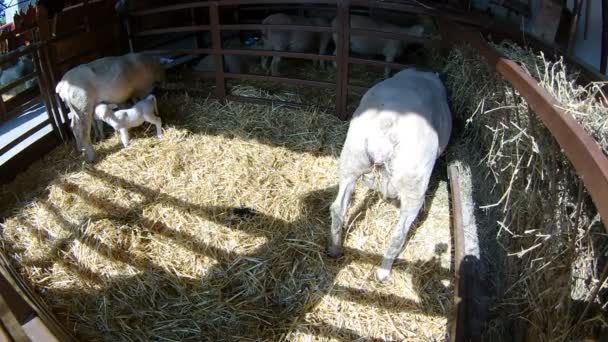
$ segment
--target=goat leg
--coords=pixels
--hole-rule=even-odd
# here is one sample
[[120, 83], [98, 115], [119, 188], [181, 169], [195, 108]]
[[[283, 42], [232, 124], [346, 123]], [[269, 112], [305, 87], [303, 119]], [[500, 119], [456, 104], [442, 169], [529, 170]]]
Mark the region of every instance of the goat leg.
[[121, 128], [120, 130], [119, 128], [120, 138], [125, 148], [129, 145], [129, 136], [128, 129], [126, 128]]
[[340, 257], [342, 254], [341, 250], [342, 242], [342, 227], [352, 195], [357, 177], [356, 175], [348, 175], [350, 176], [343, 177], [339, 185], [338, 194], [330, 209], [332, 221], [331, 230], [331, 236], [328, 247], [328, 254], [332, 257]]

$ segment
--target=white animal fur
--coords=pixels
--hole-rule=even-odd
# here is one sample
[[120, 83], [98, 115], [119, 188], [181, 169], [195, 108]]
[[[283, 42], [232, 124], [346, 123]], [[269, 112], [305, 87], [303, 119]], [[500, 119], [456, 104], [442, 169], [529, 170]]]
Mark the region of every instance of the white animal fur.
[[114, 104], [100, 104], [96, 106], [95, 111], [94, 118], [107, 123], [120, 133], [121, 141], [126, 148], [129, 143], [129, 136], [128, 129], [142, 125], [144, 122], [148, 122], [156, 126], [156, 134], [159, 138], [162, 134], [162, 122], [158, 114], [156, 98], [153, 94], [150, 94], [142, 100], [138, 102], [131, 108], [112, 111], [118, 106]]
[[[331, 39], [331, 34], [326, 32], [294, 31], [268, 30], [262, 30], [262, 36], [265, 50], [300, 52], [309, 52], [317, 49], [318, 53], [322, 55], [327, 54], [327, 50]], [[327, 27], [329, 23], [328, 19], [317, 17], [311, 17], [293, 16], [280, 13], [270, 15], [263, 20], [262, 24], [267, 25], [297, 25], [320, 26]], [[281, 57], [277, 56], [273, 56], [271, 64], [271, 75], [275, 76], [280, 75], [279, 68]], [[267, 70], [267, 65], [268, 57], [262, 57], [262, 67]], [[319, 66], [322, 68], [326, 67], [324, 61], [319, 61]], [[313, 63], [317, 65], [317, 59]]]
[[[350, 51], [367, 56], [381, 55], [385, 56], [385, 62], [392, 62], [403, 53], [404, 49], [413, 42], [411, 39], [404, 38], [400, 40], [374, 37], [375, 36], [351, 34], [350, 43]], [[365, 29], [377, 31], [404, 33], [419, 37], [422, 37], [424, 33], [424, 27], [421, 25], [415, 25], [408, 27], [402, 27], [380, 21], [369, 17], [356, 15], [351, 15], [350, 20], [350, 27], [356, 29]], [[386, 66], [384, 76], [386, 79], [390, 74], [390, 68]], [[332, 27], [337, 28], [338, 24], [336, 17], [332, 22]], [[337, 46], [337, 34], [333, 33], [333, 39]], [[334, 50], [334, 55], [336, 55], [336, 50]]]
[[135, 54], [131, 53], [122, 56], [108, 57], [98, 59], [89, 63], [80, 65], [68, 71], [56, 87], [56, 92], [74, 114], [72, 118], [71, 125], [76, 141], [77, 147], [86, 151], [87, 159], [90, 163], [95, 160], [95, 153], [91, 144], [90, 137], [91, 127], [95, 106], [100, 103], [123, 103], [134, 98], [142, 98], [151, 92], [156, 82], [164, 80], [165, 72], [158, 58], [142, 54]]
[[[377, 278], [382, 281], [388, 278], [394, 260], [402, 250], [409, 230], [423, 205], [430, 177], [436, 160], [444, 150], [451, 134], [452, 118], [448, 105], [446, 91], [436, 73], [407, 69], [369, 89], [363, 97], [351, 121], [339, 162], [340, 183], [337, 197], [331, 208], [332, 225], [328, 253], [335, 257], [341, 255], [341, 229], [356, 181], [362, 174], [367, 185], [383, 194], [385, 198], [398, 198], [400, 202], [400, 215], [389, 245], [385, 252], [382, 264], [377, 273]], [[374, 168], [378, 168], [380, 172], [380, 181], [375, 183], [371, 174]]]

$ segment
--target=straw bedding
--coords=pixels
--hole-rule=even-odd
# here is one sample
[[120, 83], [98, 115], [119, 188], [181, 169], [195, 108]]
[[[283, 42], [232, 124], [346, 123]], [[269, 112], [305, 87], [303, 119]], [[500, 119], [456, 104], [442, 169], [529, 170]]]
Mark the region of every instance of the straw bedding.
[[[580, 182], [571, 165], [551, 135], [519, 94], [497, 75], [493, 73], [473, 50], [463, 47], [452, 51], [443, 69], [451, 96], [453, 109], [466, 124], [454, 156], [465, 161], [473, 170], [473, 186], [479, 206], [478, 215], [484, 223], [480, 238], [483, 258], [490, 270], [489, 287], [495, 296], [488, 333], [488, 339], [509, 341], [527, 338], [536, 341], [569, 341], [592, 335], [593, 330], [607, 324], [606, 289], [601, 292], [595, 304], [597, 316], [578, 322], [591, 287], [596, 283], [605, 262], [608, 243], [595, 208], [586, 193], [578, 191]], [[561, 59], [550, 59], [535, 51], [506, 42], [494, 46], [505, 55], [521, 64], [544, 88], [556, 98], [565, 112], [574, 116], [596, 140], [604, 152], [608, 152], [608, 108], [601, 92], [602, 84], [591, 84], [583, 88], [575, 83], [576, 72], [566, 67]]]
[[378, 339], [418, 341], [443, 338], [452, 300], [452, 281], [449, 212], [445, 165], [438, 164], [420, 222], [395, 267], [392, 281], [382, 285], [373, 278], [397, 215], [397, 208], [358, 184], [346, 226], [345, 257], [335, 261], [324, 255], [330, 222], [328, 208], [337, 191], [336, 164], [348, 125], [312, 108], [306, 110], [230, 103], [224, 105], [203, 96], [184, 93], [162, 96], [159, 102], [166, 129], [161, 139], [152, 138], [152, 128], [134, 130], [132, 145], [122, 150], [117, 135], [95, 145], [100, 161], [88, 166], [70, 145], [58, 147], [1, 191], [2, 208], [11, 208], [2, 227], [2, 245], [24, 277], [42, 295], [62, 321], [82, 339], [105, 340], [287, 340], [292, 341]]

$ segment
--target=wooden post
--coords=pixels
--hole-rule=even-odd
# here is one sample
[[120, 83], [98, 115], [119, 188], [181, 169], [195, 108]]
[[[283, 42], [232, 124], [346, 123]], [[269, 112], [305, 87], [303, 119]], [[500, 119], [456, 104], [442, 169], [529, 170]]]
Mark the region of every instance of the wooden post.
[[604, 75], [606, 74], [608, 53], [608, 0], [602, 0], [602, 36], [601, 47], [600, 68], [600, 72]]
[[37, 4], [36, 11], [38, 30], [38, 36], [41, 44], [38, 48], [37, 55], [38, 65], [37, 63], [39, 85], [42, 98], [48, 103], [47, 110], [51, 119], [55, 121], [59, 136], [63, 141], [67, 141], [69, 137], [67, 130], [68, 119], [64, 112], [55, 95], [56, 71], [53, 67], [57, 65], [54, 54], [50, 50], [50, 42], [52, 38], [50, 28], [51, 24], [48, 19], [48, 12], [44, 6]]
[[216, 96], [221, 102], [225, 102], [226, 98], [226, 90], [224, 70], [221, 34], [219, 19], [218, 3], [214, 1], [210, 3], [209, 10], [211, 30], [212, 40], [212, 49], [214, 57], [215, 66], [216, 92]]
[[338, 117], [343, 120], [348, 119], [349, 113], [347, 113], [348, 93], [349, 46], [350, 42], [350, 0], [339, 0], [337, 10], [338, 26], [338, 30], [337, 34], [338, 38], [336, 49], [337, 75], [336, 96], [336, 112]]

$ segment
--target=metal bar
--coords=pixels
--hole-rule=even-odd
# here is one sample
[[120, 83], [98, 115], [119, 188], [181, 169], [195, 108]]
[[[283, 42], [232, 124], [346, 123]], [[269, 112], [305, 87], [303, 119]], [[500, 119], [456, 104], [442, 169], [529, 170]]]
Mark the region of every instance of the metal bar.
[[350, 39], [350, 16], [349, 12], [350, 6], [350, 0], [340, 0], [338, 3], [337, 17], [338, 23], [338, 30], [336, 47], [337, 69], [337, 85], [336, 108], [337, 115], [341, 120], [346, 120], [348, 116], [347, 110], [348, 90], [349, 49]]
[[0, 149], [0, 155], [2, 155], [35, 133], [50, 123], [49, 119], [47, 119], [42, 122], [25, 132], [14, 140], [9, 143], [5, 146], [1, 148]]
[[170, 33], [195, 32], [208, 31], [212, 28], [208, 25], [194, 25], [192, 26], [186, 26], [166, 28], [145, 30], [131, 34], [135, 37], [161, 34]]
[[335, 88], [337, 85], [331, 82], [319, 81], [292, 78], [269, 76], [263, 75], [243, 74], [225, 73], [224, 76], [227, 79], [237, 79], [246, 80], [265, 81], [278, 82], [297, 85], [303, 85], [316, 87], [327, 88]]
[[540, 118], [559, 144], [579, 175], [582, 179], [603, 221], [606, 231], [608, 231], [608, 201], [606, 197], [608, 193], [608, 160], [595, 141], [570, 114], [566, 114], [560, 107], [559, 103], [515, 62], [503, 57], [486, 43], [478, 32], [467, 31], [456, 25], [449, 24], [451, 33], [453, 32], [462, 40], [477, 48], [480, 54], [485, 58], [486, 62], [507, 80], [526, 100], [529, 105]]
[[5, 94], [9, 91], [37, 77], [37, 76], [36, 72], [32, 72], [28, 74], [24, 76], [23, 76], [16, 80], [1, 88], [0, 89], [0, 94]]
[[252, 30], [273, 30], [296, 31], [321, 32], [337, 32], [333, 27], [318, 26], [304, 25], [275, 25], [253, 24], [239, 24], [237, 25], [222, 25], [221, 28], [222, 31]]
[[453, 227], [454, 253], [455, 274], [454, 303], [455, 324], [452, 324], [450, 328], [450, 341], [455, 342], [461, 342], [465, 340], [466, 308], [467, 299], [466, 294], [465, 270], [463, 268], [463, 262], [465, 255], [465, 242], [464, 229], [462, 215], [462, 203], [458, 169], [455, 164], [451, 164], [448, 168], [448, 176], [450, 184], [452, 209], [453, 221], [452, 219]]
[[222, 52], [225, 55], [237, 55], [260, 56], [278, 56], [288, 58], [292, 58], [307, 59], [316, 60], [335, 61], [337, 57], [330, 55], [321, 55], [310, 53], [301, 53], [281, 51], [267, 50], [243, 49], [223, 49]]
[[225, 101], [226, 93], [223, 58], [222, 53], [222, 45], [218, 6], [217, 2], [210, 2], [209, 13], [211, 26], [212, 42], [212, 47], [215, 65], [216, 91], [216, 95], [218, 99], [223, 102]]

